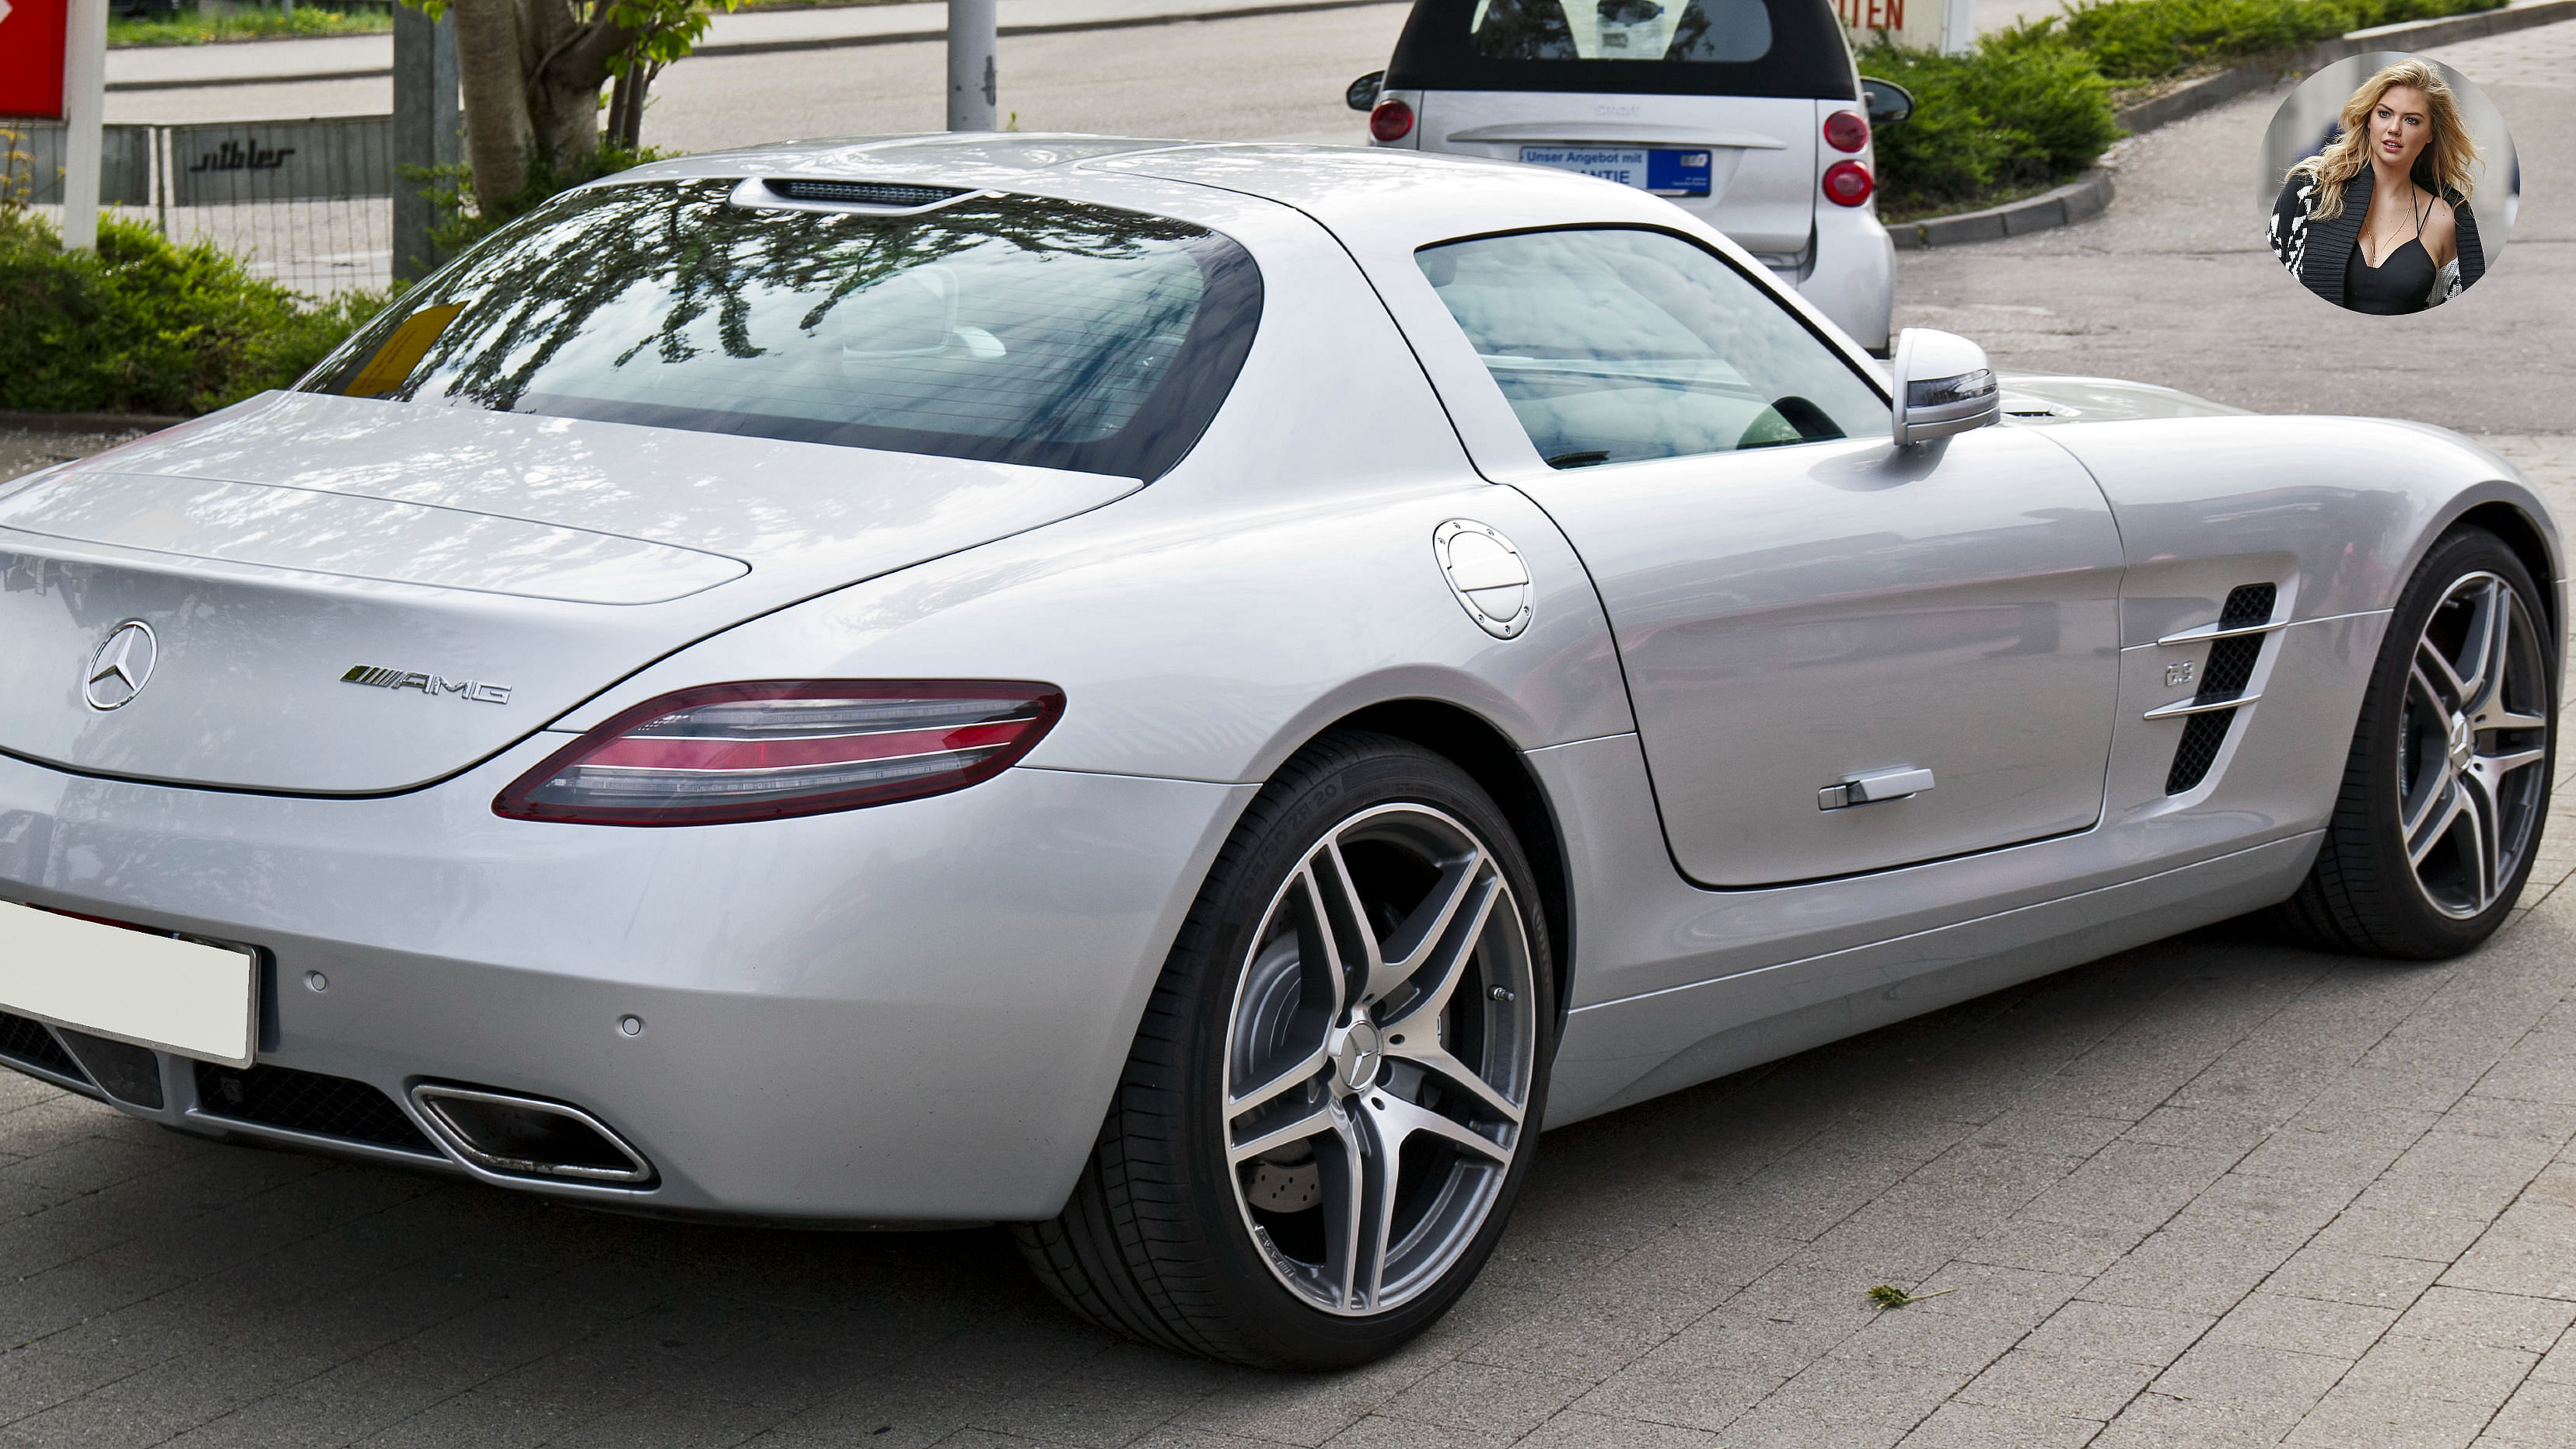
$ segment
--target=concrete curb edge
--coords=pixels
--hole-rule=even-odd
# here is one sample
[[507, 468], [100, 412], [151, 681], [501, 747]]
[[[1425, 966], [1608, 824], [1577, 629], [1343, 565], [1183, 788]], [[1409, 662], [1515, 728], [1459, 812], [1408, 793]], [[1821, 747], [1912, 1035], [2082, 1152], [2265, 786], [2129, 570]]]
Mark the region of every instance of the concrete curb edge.
[[1889, 225], [1887, 231], [1896, 249], [1908, 250], [2003, 238], [2070, 225], [2102, 213], [2114, 196], [2112, 175], [2105, 167], [2088, 167], [2074, 181], [2031, 197], [1981, 210]]
[[[2272, 57], [2230, 68], [2115, 112], [2118, 125], [2130, 134], [2144, 132], [2206, 110], [2268, 85], [2285, 71], [2309, 71], [2348, 56], [2371, 51], [2426, 48], [2575, 19], [2576, 0], [2542, 0], [2532, 4], [2355, 31], [2282, 57]], [[1901, 250], [1997, 239], [2070, 225], [2101, 213], [2114, 195], [2109, 171], [2099, 166], [2087, 168], [2074, 182], [2031, 197], [1985, 209], [1888, 225], [1891, 242]]]

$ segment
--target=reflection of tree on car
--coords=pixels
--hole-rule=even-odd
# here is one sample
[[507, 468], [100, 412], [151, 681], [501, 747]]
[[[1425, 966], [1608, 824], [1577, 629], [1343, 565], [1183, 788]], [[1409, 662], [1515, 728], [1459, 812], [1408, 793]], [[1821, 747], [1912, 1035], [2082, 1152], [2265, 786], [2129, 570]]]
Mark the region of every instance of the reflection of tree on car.
[[1018, 455], [1044, 445], [1097, 443], [1126, 426], [1189, 343], [1222, 248], [1203, 230], [1109, 207], [973, 198], [918, 215], [766, 210], [734, 203], [735, 184], [694, 182], [578, 191], [519, 222], [439, 284], [406, 297], [355, 343], [331, 389], [384, 398], [468, 400], [489, 408], [783, 435], [941, 432], [962, 456]]

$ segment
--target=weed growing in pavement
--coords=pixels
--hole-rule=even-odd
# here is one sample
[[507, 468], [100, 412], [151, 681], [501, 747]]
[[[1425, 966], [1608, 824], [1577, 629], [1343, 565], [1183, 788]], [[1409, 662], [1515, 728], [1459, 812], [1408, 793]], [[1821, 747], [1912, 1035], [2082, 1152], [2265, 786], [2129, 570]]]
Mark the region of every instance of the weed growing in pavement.
[[1867, 1289], [1867, 1296], [1883, 1311], [1893, 1309], [1958, 1291], [1955, 1287], [1926, 1294], [1914, 1295], [1886, 1284], [1880, 1284]]

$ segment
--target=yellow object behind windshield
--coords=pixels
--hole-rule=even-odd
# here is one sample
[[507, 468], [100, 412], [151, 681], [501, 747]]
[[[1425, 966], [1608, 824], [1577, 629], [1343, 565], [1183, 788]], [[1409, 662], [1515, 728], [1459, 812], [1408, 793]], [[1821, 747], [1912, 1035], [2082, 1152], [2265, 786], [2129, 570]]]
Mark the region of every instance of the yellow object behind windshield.
[[465, 309], [462, 303], [425, 307], [402, 322], [344, 389], [349, 396], [376, 397], [398, 388], [410, 375], [445, 329]]

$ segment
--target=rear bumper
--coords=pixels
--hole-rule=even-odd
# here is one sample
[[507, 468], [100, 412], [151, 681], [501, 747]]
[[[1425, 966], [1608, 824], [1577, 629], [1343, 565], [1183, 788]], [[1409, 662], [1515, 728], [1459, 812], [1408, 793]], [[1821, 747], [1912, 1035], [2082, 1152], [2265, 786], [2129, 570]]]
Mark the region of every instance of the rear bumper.
[[[658, 1177], [640, 1189], [494, 1175], [456, 1159], [325, 1137], [310, 1145], [437, 1168], [553, 1195], [660, 1210], [786, 1220], [917, 1222], [1042, 1218], [1058, 1209], [1091, 1146], [1144, 1002], [1195, 887], [1253, 787], [1021, 768], [951, 796], [799, 820], [670, 830], [544, 825], [498, 819], [488, 801], [559, 739], [543, 737], [442, 786], [382, 801], [288, 799], [87, 780], [0, 756], [0, 897], [251, 945], [264, 954], [262, 1064], [353, 1080], [381, 1091], [418, 1125], [408, 1089], [430, 1079], [566, 1101], [593, 1114], [648, 1158]], [[165, 1059], [160, 1110], [122, 1109], [181, 1127], [307, 1140], [210, 1114], [187, 1061]]]
[[1793, 282], [1797, 291], [1865, 348], [1882, 355], [1889, 345], [1892, 316], [1894, 249], [1885, 229], [1870, 209], [1821, 204], [1817, 207], [1815, 252], [1812, 266], [1804, 277]]

